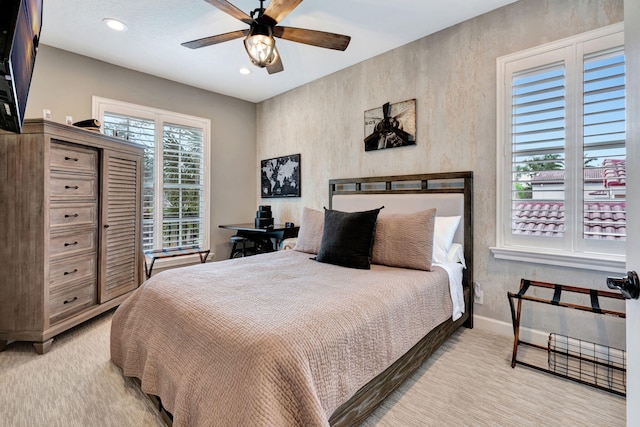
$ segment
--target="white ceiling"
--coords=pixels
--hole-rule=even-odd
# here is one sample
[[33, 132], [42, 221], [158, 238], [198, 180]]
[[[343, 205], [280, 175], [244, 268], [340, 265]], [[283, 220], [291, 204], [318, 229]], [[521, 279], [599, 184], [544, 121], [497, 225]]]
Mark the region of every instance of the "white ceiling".
[[[203, 0], [45, 0], [41, 43], [124, 67], [252, 102], [259, 102], [410, 42], [515, 1], [515, 0], [305, 0], [282, 21], [281, 25], [338, 33], [351, 36], [351, 42], [346, 51], [342, 52], [276, 39], [277, 46], [284, 65], [284, 71], [270, 76], [267, 71], [251, 65], [240, 39], [194, 50], [183, 47], [181, 43], [213, 35], [247, 28], [246, 24], [222, 12]], [[117, 18], [127, 24], [128, 30], [119, 34], [109, 29], [101, 22], [105, 18]], [[229, 0], [234, 5], [248, 14], [260, 5], [258, 0]], [[246, 76], [239, 73], [241, 67], [248, 67], [252, 72]]]

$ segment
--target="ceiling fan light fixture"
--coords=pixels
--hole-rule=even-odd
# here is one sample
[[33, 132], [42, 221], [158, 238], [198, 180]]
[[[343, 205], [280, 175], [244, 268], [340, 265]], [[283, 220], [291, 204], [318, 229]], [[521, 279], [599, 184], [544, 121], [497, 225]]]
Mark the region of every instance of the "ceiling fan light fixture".
[[277, 51], [275, 48], [275, 39], [273, 38], [271, 26], [257, 24], [253, 26], [244, 41], [244, 45], [252, 63], [257, 66], [263, 68], [269, 66], [277, 60], [278, 56]]
[[249, 14], [236, 7], [228, 0], [205, 0], [210, 4], [234, 18], [249, 25], [249, 29], [238, 30], [185, 42], [182, 46], [192, 49], [196, 49], [242, 38], [246, 51], [254, 65], [261, 68], [266, 68], [269, 75], [284, 71], [283, 63], [276, 46], [274, 37], [323, 48], [344, 51], [347, 47], [351, 39], [349, 36], [321, 31], [282, 26], [278, 24], [303, 0], [270, 0], [268, 5], [265, 9], [264, 4], [267, 0], [259, 0], [260, 6]]

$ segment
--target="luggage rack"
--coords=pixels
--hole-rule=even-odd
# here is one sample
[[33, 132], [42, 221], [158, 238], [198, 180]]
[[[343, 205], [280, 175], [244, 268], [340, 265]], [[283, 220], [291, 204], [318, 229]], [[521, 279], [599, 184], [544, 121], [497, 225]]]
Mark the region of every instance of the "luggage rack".
[[[599, 298], [625, 299], [620, 294], [611, 292], [543, 282], [525, 279], [521, 279], [520, 288], [517, 293], [507, 292], [511, 311], [514, 334], [514, 341], [511, 367], [514, 368], [518, 364], [565, 378], [622, 396], [626, 396], [626, 351], [613, 348], [603, 345], [551, 333], [546, 347], [541, 345], [525, 341], [520, 338], [520, 331], [521, 309], [523, 300], [569, 308], [622, 318], [626, 318], [625, 313], [600, 308]], [[517, 359], [518, 348], [521, 344], [546, 351], [548, 367]], [[563, 293], [586, 294], [590, 296], [590, 306], [560, 301]], [[545, 288], [554, 290], [552, 299], [548, 299], [525, 295], [533, 287]]]
[[[169, 258], [183, 256], [193, 255], [198, 254], [200, 258], [200, 263], [205, 263], [209, 255], [210, 251], [209, 249], [203, 249], [196, 245], [192, 245], [190, 246], [184, 246], [144, 251], [145, 259], [145, 270], [146, 280], [151, 277], [154, 264], [157, 259]], [[148, 264], [147, 259], [151, 260]]]

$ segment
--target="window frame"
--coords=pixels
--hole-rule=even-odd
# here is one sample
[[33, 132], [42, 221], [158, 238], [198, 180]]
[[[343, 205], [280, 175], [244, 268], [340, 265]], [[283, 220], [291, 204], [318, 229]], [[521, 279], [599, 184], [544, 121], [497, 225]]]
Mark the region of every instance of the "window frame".
[[[164, 124], [182, 125], [202, 129], [203, 135], [203, 166], [202, 207], [203, 211], [202, 230], [202, 247], [210, 249], [210, 230], [211, 204], [210, 187], [211, 165], [209, 160], [211, 151], [211, 123], [210, 119], [203, 118], [130, 103], [101, 97], [92, 96], [92, 116], [103, 122], [105, 112], [137, 117], [143, 119], [154, 121], [155, 136], [154, 149], [154, 212], [162, 212], [163, 197], [164, 188], [158, 188], [155, 184], [163, 181], [163, 154], [162, 150], [163, 144]], [[158, 221], [154, 216], [154, 249], [160, 249], [162, 245], [162, 221]], [[176, 259], [158, 260], [163, 262], [155, 262], [158, 266], [168, 267], [191, 262], [191, 257], [181, 257]]]
[[[582, 222], [578, 220], [582, 215], [583, 156], [578, 154], [582, 152], [582, 114], [570, 114], [582, 105], [582, 71], [584, 54], [608, 49], [618, 45], [624, 47], [624, 23], [618, 23], [547, 44], [497, 58], [497, 87], [497, 145], [496, 246], [490, 248], [495, 258], [593, 270], [617, 272], [625, 272], [625, 241], [608, 241], [600, 240], [589, 242], [582, 238]], [[551, 65], [554, 61], [563, 61], [565, 65], [566, 99], [565, 107], [567, 111], [565, 127], [565, 217], [566, 225], [565, 236], [554, 241], [547, 237], [511, 234], [512, 202], [512, 168], [511, 77], [513, 72]]]

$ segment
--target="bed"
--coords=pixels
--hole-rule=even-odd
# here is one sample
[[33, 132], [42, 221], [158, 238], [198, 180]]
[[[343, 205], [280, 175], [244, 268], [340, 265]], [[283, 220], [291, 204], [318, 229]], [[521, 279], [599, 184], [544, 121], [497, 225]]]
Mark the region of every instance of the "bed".
[[[329, 212], [323, 213], [324, 224], [313, 223], [310, 218], [320, 219], [318, 212], [305, 208], [297, 249], [170, 270], [150, 278], [114, 313], [111, 335], [111, 358], [127, 377], [137, 378], [143, 391], [154, 398], [173, 426], [219, 425], [336, 426], [356, 425], [363, 420], [460, 326], [473, 327], [473, 291], [472, 172], [448, 173], [330, 180], [329, 185]], [[370, 265], [347, 268], [328, 241], [357, 246], [366, 231], [371, 231]], [[424, 242], [430, 235], [417, 230], [432, 227], [429, 254], [445, 249], [438, 260], [429, 258], [425, 265]], [[442, 249], [438, 230], [451, 218], [457, 218], [456, 227], [446, 227], [451, 239]], [[362, 225], [373, 221], [373, 230]], [[361, 226], [364, 230], [349, 234]], [[339, 237], [346, 227], [347, 235]]]

